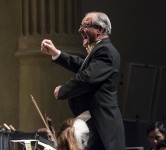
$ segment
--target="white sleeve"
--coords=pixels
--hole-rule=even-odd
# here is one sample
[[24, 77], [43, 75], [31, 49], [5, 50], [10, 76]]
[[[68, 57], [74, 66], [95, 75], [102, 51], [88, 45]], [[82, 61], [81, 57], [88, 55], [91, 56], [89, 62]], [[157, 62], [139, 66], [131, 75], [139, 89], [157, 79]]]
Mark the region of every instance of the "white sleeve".
[[56, 56], [52, 56], [52, 60], [55, 60], [60, 56], [61, 52], [62, 51], [58, 50], [58, 54]]

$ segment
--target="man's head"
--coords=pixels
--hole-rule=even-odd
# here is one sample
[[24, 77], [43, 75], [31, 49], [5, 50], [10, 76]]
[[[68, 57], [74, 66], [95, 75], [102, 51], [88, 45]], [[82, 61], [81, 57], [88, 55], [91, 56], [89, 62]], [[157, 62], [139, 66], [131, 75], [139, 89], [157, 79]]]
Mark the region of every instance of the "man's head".
[[147, 129], [147, 133], [149, 142], [151, 146], [155, 149], [156, 149], [157, 144], [161, 141], [165, 139], [166, 130], [163, 123], [159, 122], [155, 122], [151, 124], [150, 124], [148, 128]]
[[78, 32], [82, 35], [83, 39], [83, 45], [84, 47], [88, 47], [88, 45], [90, 45], [95, 42], [102, 40], [104, 38], [108, 37], [111, 32], [111, 24], [109, 19], [107, 15], [101, 12], [89, 12], [91, 13], [87, 13], [83, 19], [79, 29]]

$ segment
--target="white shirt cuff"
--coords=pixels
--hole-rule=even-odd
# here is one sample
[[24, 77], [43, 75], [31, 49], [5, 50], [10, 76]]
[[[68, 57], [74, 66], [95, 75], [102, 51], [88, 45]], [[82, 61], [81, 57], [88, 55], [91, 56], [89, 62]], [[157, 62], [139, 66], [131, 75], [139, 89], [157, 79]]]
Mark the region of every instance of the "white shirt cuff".
[[87, 122], [91, 117], [89, 110], [85, 111], [75, 118], [80, 119], [84, 121]]
[[52, 56], [52, 60], [55, 60], [60, 56], [61, 52], [59, 49], [58, 52], [56, 56]]

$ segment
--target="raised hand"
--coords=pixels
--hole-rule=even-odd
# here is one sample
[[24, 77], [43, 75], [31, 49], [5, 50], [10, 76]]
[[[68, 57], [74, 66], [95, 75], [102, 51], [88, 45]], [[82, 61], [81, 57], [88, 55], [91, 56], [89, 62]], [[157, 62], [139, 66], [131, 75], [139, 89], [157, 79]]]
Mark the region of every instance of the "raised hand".
[[41, 42], [41, 51], [45, 54], [53, 56], [57, 56], [60, 52], [54, 45], [51, 40], [45, 39]]

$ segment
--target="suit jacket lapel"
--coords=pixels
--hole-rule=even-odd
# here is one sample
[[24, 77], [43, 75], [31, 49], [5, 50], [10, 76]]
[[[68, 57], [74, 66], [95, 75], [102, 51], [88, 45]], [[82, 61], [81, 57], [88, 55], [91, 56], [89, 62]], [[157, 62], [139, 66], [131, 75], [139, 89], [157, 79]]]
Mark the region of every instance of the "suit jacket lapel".
[[88, 62], [89, 62], [89, 60], [93, 55], [96, 51], [98, 49], [103, 46], [103, 43], [106, 42], [111, 41], [109, 40], [111, 39], [107, 38], [105, 39], [104, 39], [99, 43], [95, 46], [91, 53], [86, 56], [86, 58], [85, 58], [83, 63], [79, 70], [83, 70]]
[[88, 62], [89, 62], [89, 60], [93, 55], [98, 48], [102, 46], [102, 44], [98, 43], [100, 44], [96, 45], [90, 54], [88, 54], [84, 60], [84, 61], [81, 67], [80, 66], [80, 70], [83, 70]]
[[104, 43], [110, 42], [110, 39], [108, 38], [106, 38], [104, 39], [96, 45], [90, 54], [88, 58], [90, 58], [96, 51], [97, 50], [101, 48], [99, 47], [102, 47]]

